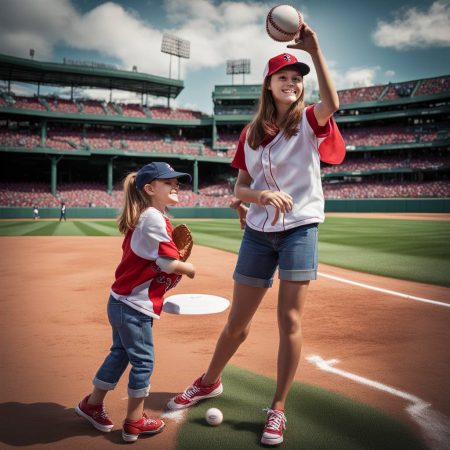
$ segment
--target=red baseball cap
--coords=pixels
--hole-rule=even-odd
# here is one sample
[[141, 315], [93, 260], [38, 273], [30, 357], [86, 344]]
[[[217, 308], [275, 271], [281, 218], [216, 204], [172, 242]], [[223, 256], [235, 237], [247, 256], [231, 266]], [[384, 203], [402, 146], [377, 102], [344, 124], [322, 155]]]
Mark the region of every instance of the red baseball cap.
[[298, 61], [294, 55], [286, 53], [284, 53], [271, 58], [268, 62], [265, 68], [263, 76], [265, 80], [269, 76], [288, 66], [292, 66], [298, 70], [301, 74], [303, 76], [307, 75], [310, 71], [310, 67], [306, 64]]

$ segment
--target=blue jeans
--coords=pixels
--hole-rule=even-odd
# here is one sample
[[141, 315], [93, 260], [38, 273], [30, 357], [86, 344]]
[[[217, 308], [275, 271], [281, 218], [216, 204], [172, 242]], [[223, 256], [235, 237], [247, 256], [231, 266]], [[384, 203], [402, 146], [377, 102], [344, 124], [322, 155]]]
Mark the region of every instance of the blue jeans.
[[317, 270], [318, 224], [308, 224], [280, 232], [263, 232], [254, 230], [246, 225], [233, 278], [237, 282], [251, 286], [264, 288], [272, 286], [274, 273], [278, 265], [279, 279], [293, 281], [302, 281], [315, 280], [317, 276]]
[[154, 350], [152, 330], [153, 319], [110, 296], [108, 304], [108, 316], [112, 329], [112, 345], [109, 354], [99, 369], [93, 381], [95, 387], [105, 390], [113, 390], [127, 367], [129, 362], [132, 366], [129, 375], [128, 396], [136, 398], [147, 397], [150, 390], [150, 377], [153, 371], [154, 363]]

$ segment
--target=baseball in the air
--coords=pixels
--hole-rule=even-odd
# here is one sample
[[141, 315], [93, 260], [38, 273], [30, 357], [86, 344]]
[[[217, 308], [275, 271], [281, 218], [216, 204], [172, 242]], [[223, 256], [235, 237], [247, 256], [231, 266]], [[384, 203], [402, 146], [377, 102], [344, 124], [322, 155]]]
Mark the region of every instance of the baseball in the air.
[[289, 5], [284, 4], [273, 7], [268, 13], [266, 21], [266, 29], [269, 36], [276, 41], [283, 42], [292, 41], [298, 32], [303, 22], [303, 18], [300, 12], [295, 8]]
[[223, 420], [223, 415], [221, 411], [217, 408], [211, 408], [206, 411], [205, 416], [207, 423], [213, 426], [217, 426], [221, 424]]

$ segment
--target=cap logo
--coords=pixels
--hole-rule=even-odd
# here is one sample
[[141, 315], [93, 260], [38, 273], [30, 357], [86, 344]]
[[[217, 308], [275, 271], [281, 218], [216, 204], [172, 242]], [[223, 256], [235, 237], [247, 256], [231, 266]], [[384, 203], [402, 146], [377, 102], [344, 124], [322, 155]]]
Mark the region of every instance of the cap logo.
[[289, 63], [291, 59], [291, 56], [288, 54], [284, 54], [283, 56], [284, 60], [288, 61]]
[[175, 170], [170, 166], [170, 165], [166, 163], [166, 166], [168, 170], [173, 171]]

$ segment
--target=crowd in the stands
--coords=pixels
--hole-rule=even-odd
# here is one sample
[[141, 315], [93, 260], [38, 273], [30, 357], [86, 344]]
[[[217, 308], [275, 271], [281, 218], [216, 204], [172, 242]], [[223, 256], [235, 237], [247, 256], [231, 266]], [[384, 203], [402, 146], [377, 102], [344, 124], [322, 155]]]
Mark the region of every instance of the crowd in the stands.
[[[64, 113], [122, 116], [143, 118], [185, 120], [189, 121], [201, 119], [205, 115], [199, 111], [145, 105], [139, 103], [124, 103], [117, 101], [96, 100], [85, 98], [66, 99], [51, 95], [30, 96], [16, 95], [12, 92], [0, 92], [0, 108], [7, 107]], [[352, 103], [389, 101], [409, 97], [417, 97], [442, 93], [450, 90], [450, 75], [439, 77], [395, 83], [347, 89], [338, 91], [339, 98], [342, 105]], [[216, 105], [216, 114], [254, 114], [255, 105]]]
[[346, 145], [378, 147], [383, 145], [407, 143], [432, 142], [434, 141], [448, 139], [448, 128], [434, 126], [420, 127], [388, 126], [378, 127], [350, 128], [342, 128], [341, 132], [345, 141]]
[[64, 113], [102, 115], [108, 115], [117, 116], [122, 115], [130, 117], [160, 119], [187, 120], [199, 120], [205, 115], [200, 112], [188, 109], [178, 108], [170, 108], [159, 106], [148, 106], [137, 103], [108, 102], [99, 100], [87, 99], [65, 99], [54, 96], [23, 96], [2, 92], [0, 99], [0, 107], [11, 107], [15, 108]]
[[[0, 109], [13, 108], [69, 114], [85, 114], [101, 116], [124, 116], [136, 118], [161, 120], [162, 125], [152, 124], [152, 128], [139, 128], [139, 120], [135, 121], [134, 128], [114, 126], [102, 127], [95, 125], [98, 120], [89, 120], [90, 124], [84, 128], [79, 125], [57, 126], [50, 122], [44, 131], [32, 123], [17, 126], [4, 119], [0, 125], [0, 146], [39, 150], [43, 144], [46, 148], [68, 151], [100, 151], [114, 149], [130, 152], [169, 153], [231, 158], [235, 155], [240, 131], [230, 131], [234, 127], [218, 126], [217, 139], [213, 148], [210, 137], [198, 138], [199, 133], [188, 132], [182, 127], [164, 127], [169, 120], [191, 121], [193, 128], [205, 115], [198, 111], [145, 105], [138, 103], [111, 102], [80, 98], [73, 100], [50, 96], [23, 96], [0, 91]], [[356, 153], [337, 166], [322, 166], [322, 174], [395, 169], [441, 169], [450, 167], [450, 157], [443, 142], [450, 138], [448, 126], [436, 124], [401, 126], [396, 125], [384, 126], [350, 127], [344, 123], [341, 129], [349, 154], [359, 146], [378, 147], [402, 144], [438, 143], [427, 153], [416, 148], [418, 153], [400, 150], [392, 156], [382, 148], [370, 153]], [[59, 183], [57, 195], [50, 194], [48, 183], [14, 183], [0, 182], [0, 206], [41, 207], [58, 207], [63, 200], [68, 207], [120, 207], [123, 202], [121, 185], [115, 185], [111, 194], [107, 193], [103, 183]], [[329, 199], [450, 197], [450, 181], [400, 181], [386, 182], [365, 180], [357, 182], [324, 182], [325, 197]], [[450, 76], [342, 90], [338, 92], [341, 104], [390, 101], [403, 98], [426, 96], [450, 91]], [[232, 185], [228, 182], [200, 184], [199, 193], [192, 192], [188, 186], [180, 191], [180, 206], [228, 206], [232, 195]], [[251, 114], [251, 109], [225, 105], [220, 110], [221, 114]]]
[[450, 197], [450, 180], [444, 181], [414, 182], [401, 182], [397, 181], [389, 182], [333, 183], [324, 183], [323, 187], [325, 198], [330, 199], [348, 199], [371, 198], [415, 198]]
[[[120, 184], [114, 186], [111, 194], [107, 193], [105, 186], [100, 183], [89, 182], [69, 183], [62, 183], [58, 185], [57, 195], [53, 196], [49, 191], [49, 186], [45, 183], [34, 183], [0, 182], [0, 206], [17, 207], [26, 207], [35, 205], [39, 207], [58, 207], [63, 200], [68, 207], [113, 207], [118, 208], [123, 205], [123, 194]], [[194, 193], [187, 187], [182, 187], [179, 194], [179, 206], [198, 206], [209, 207], [228, 206], [232, 196], [228, 183], [221, 183], [201, 188], [198, 193]]]
[[339, 98], [341, 105], [364, 102], [371, 102], [390, 101], [407, 97], [414, 97], [439, 94], [450, 90], [450, 75], [427, 79], [409, 81], [400, 83], [389, 83], [385, 85], [380, 85], [365, 87], [360, 87], [338, 91]]
[[346, 159], [342, 164], [322, 167], [321, 171], [324, 174], [339, 172], [364, 171], [369, 171], [412, 168], [417, 169], [435, 169], [445, 167], [450, 168], [450, 155], [444, 156], [423, 156], [423, 155], [406, 158], [398, 156], [386, 157], [379, 157], [373, 154], [371, 158]]
[[[123, 194], [119, 184], [115, 186], [111, 194], [107, 194], [105, 186], [100, 183], [62, 183], [58, 185], [57, 195], [53, 196], [49, 191], [49, 186], [45, 183], [15, 183], [0, 182], [0, 207], [31, 207], [35, 205], [39, 207], [58, 207], [63, 200], [68, 207], [111, 207], [120, 208], [123, 203]], [[323, 188], [326, 199], [379, 198], [395, 198], [450, 197], [450, 181], [441, 181], [413, 182], [409, 181], [399, 182], [376, 182], [372, 181], [362, 182], [324, 183]], [[198, 193], [194, 193], [187, 187], [182, 188], [179, 195], [180, 202], [178, 206], [183, 207], [201, 206], [206, 207], [223, 207], [228, 206], [233, 196], [231, 183], [223, 182], [212, 185], [206, 185], [200, 188]]]
[[[212, 156], [226, 156], [232, 158], [235, 154], [239, 137], [238, 133], [222, 132], [218, 134], [215, 151], [205, 139], [195, 139], [148, 129], [123, 130], [116, 128], [109, 130], [94, 127], [90, 127], [83, 130], [76, 127], [68, 128], [49, 126], [46, 135], [44, 142], [38, 129], [31, 129], [27, 127], [11, 128], [4, 126], [0, 128], [0, 146], [21, 147], [31, 149], [40, 147], [43, 141], [46, 147], [66, 151], [75, 150], [96, 151], [114, 149], [137, 152], [157, 152]], [[442, 126], [430, 125], [415, 127], [386, 126], [358, 128], [342, 128], [342, 134], [347, 146], [354, 146], [379, 147], [385, 145], [435, 142], [449, 139], [449, 130]]]

